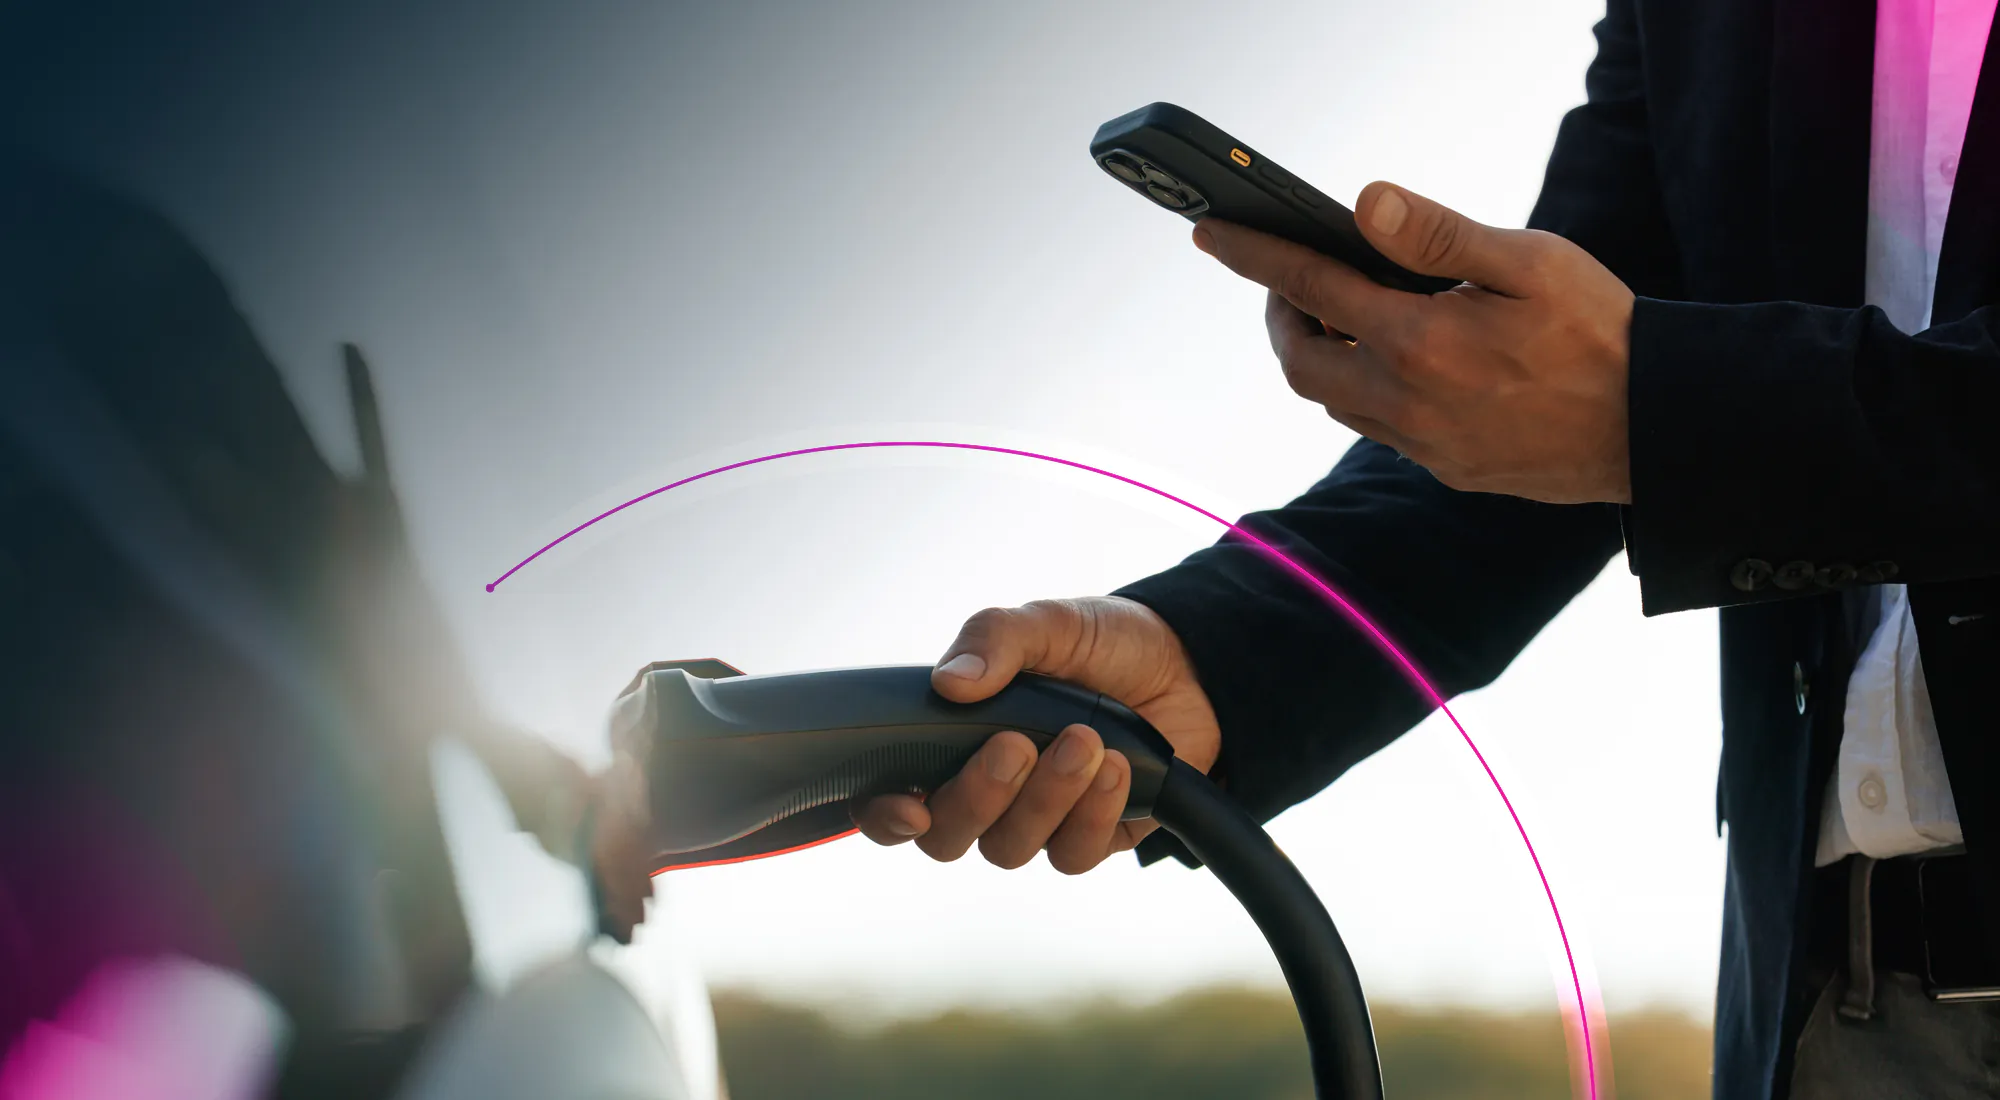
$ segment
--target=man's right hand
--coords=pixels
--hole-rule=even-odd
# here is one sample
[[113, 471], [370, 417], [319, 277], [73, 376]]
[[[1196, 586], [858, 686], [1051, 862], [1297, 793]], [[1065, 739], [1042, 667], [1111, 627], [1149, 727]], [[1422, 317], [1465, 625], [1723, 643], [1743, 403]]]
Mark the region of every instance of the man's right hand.
[[[1026, 735], [1012, 731], [995, 734], [964, 769], [925, 800], [903, 795], [879, 796], [856, 808], [854, 818], [864, 835], [885, 846], [911, 841], [936, 861], [956, 861], [977, 841], [983, 856], [998, 867], [1018, 869], [1046, 848], [1051, 866], [1070, 875], [1089, 870], [1113, 853], [1129, 850], [1157, 826], [1151, 821], [1120, 822], [1129, 789], [1131, 768], [1121, 753], [1105, 750], [1097, 733], [1084, 725], [1071, 725], [1040, 755]], [[1037, 601], [1012, 609], [989, 608], [970, 617], [933, 672], [932, 685], [942, 696], [962, 703], [992, 697], [1024, 669], [1064, 679], [1117, 699], [1148, 720], [1172, 744], [1179, 758], [1206, 773], [1219, 756], [1218, 723], [1178, 637], [1155, 611], [1119, 596]]]

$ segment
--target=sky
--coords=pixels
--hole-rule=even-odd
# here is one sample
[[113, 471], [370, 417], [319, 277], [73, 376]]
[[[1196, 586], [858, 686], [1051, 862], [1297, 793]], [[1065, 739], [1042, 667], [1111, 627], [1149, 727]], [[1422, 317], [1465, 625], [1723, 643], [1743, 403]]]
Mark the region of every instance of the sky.
[[[1391, 4], [1014, 2], [1005, 5], [633, 3], [356, 5], [315, 17], [245, 14], [231, 66], [190, 67], [192, 31], [145, 35], [169, 60], [156, 69], [121, 60], [150, 113], [93, 94], [93, 69], [81, 61], [38, 77], [74, 107], [61, 141], [157, 200], [216, 261], [335, 464], [357, 465], [336, 345], [355, 340], [374, 365], [393, 465], [420, 555], [495, 710], [598, 762], [610, 698], [649, 660], [716, 655], [752, 672], [934, 660], [979, 607], [1109, 591], [1214, 540], [1213, 522], [1099, 477], [1005, 456], [934, 451], [817, 455], [737, 471], [655, 498], [565, 543], [488, 594], [484, 586], [552, 538], [622, 500], [714, 466], [796, 447], [901, 437], [1013, 446], [1086, 462], [1155, 484], [1227, 517], [1283, 503], [1322, 476], [1355, 437], [1285, 388], [1262, 329], [1262, 293], [1194, 250], [1185, 222], [1135, 199], [1087, 159], [1097, 124], [1155, 99], [1191, 108], [1346, 202], [1370, 179], [1390, 179], [1497, 226], [1525, 221], [1562, 113], [1581, 100], [1599, 5], [1581, 0], [1410, 0]], [[1254, 928], [1208, 874], [1117, 859], [1084, 876], [930, 860], [856, 838], [792, 857], [662, 877], [651, 930], [622, 965], [685, 995], [692, 977], [876, 1012], [1112, 994], [1147, 999], [1210, 981], [1281, 981]], [[1645, 618], [1621, 557], [1490, 688], [1453, 702], [1531, 835], [1580, 961], [1613, 1012], [1658, 1004], [1709, 1013], [1720, 933], [1723, 851], [1713, 816], [1719, 725], [1713, 612]], [[1506, 809], [1455, 729], [1437, 715], [1269, 827], [1328, 903], [1373, 997], [1545, 1010], [1567, 995], [1550, 905]], [[484, 971], [501, 978], [575, 941], [580, 910], [575, 881], [512, 835], [478, 777], [450, 764], [444, 782]]]

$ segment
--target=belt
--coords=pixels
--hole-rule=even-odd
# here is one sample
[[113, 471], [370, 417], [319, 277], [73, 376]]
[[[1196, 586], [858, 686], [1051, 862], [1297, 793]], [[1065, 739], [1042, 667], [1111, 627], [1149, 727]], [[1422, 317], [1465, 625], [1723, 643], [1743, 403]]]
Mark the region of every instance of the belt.
[[1852, 856], [1815, 872], [1816, 910], [1826, 918], [1816, 922], [1815, 952], [1828, 961], [1837, 960], [1850, 977], [1843, 1014], [1863, 1018], [1871, 1015], [1874, 972], [1895, 971], [1921, 977], [1927, 994], [1939, 1001], [2000, 1000], [2000, 973], [1972, 902], [1967, 861], [1961, 848], [1883, 860]]

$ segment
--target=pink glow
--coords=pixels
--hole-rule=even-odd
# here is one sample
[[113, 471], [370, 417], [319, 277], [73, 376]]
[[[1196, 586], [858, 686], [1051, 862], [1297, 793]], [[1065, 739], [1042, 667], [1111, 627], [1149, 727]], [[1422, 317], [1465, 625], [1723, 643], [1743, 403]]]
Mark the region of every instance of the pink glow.
[[30, 1023], [0, 1064], [0, 1100], [254, 1100], [266, 1087], [283, 1035], [282, 1017], [266, 996], [241, 977], [180, 958], [168, 957], [149, 960], [116, 959], [101, 966], [65, 1004], [55, 1020]]
[[1565, 1004], [1566, 1034], [1574, 1051], [1580, 1036], [1583, 1076], [1590, 1100], [1599, 1100], [1600, 1086], [1592, 1023], [1595, 1016], [1599, 1032], [1604, 1028], [1602, 1008], [1596, 1004], [1596, 990], [1586, 999], [1569, 935], [1541, 861], [1514, 806], [1488, 762], [1438, 690], [1406, 654], [1352, 603], [1302, 564], [1237, 525], [1189, 501], [1144, 482], [1080, 462], [1029, 451], [990, 445], [936, 441], [872, 441], [807, 447], [763, 456], [721, 466], [672, 482], [613, 507], [558, 536], [485, 586], [488, 592], [563, 541], [610, 516], [669, 490], [735, 469], [808, 454], [849, 450], [892, 448], [925, 448], [979, 451], [1035, 459], [1100, 475], [1152, 493], [1216, 522], [1292, 572], [1324, 596], [1402, 670], [1408, 680], [1447, 717], [1476, 758], [1502, 802], [1533, 863], [1560, 936], [1575, 1002], [1573, 1009]]

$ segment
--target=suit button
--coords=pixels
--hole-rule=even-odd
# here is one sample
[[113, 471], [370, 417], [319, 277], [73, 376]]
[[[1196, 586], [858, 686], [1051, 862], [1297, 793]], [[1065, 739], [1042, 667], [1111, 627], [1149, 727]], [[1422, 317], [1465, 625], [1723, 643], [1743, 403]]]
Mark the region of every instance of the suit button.
[[1782, 590], [1791, 591], [1800, 591], [1815, 581], [1816, 570], [1812, 563], [1804, 561], [1792, 561], [1778, 568], [1772, 578], [1772, 583]]
[[1850, 565], [1836, 564], [1819, 569], [1814, 580], [1820, 587], [1831, 588], [1844, 587], [1853, 583], [1860, 572]]
[[1809, 685], [1801, 663], [1795, 661], [1794, 670], [1795, 705], [1798, 713], [1803, 716], [1806, 712], [1809, 694]]
[[1748, 559], [1738, 562], [1731, 572], [1731, 584], [1740, 591], [1751, 592], [1759, 590], [1773, 575], [1773, 567], [1767, 562], [1756, 559]]

